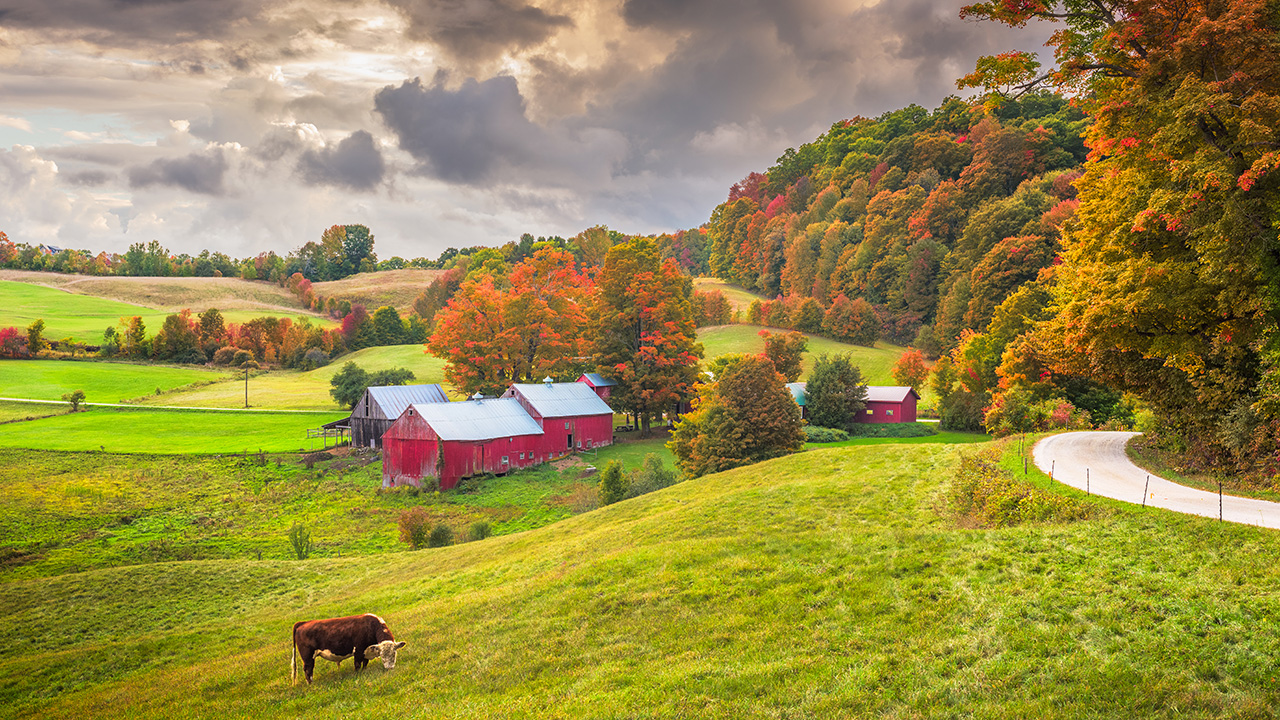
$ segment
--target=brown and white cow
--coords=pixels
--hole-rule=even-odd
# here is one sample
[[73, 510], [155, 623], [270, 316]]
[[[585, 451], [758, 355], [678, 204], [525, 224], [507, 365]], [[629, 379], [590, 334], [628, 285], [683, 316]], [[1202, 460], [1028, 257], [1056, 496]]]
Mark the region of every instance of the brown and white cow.
[[291, 681], [296, 682], [297, 667], [296, 662], [298, 656], [302, 658], [305, 677], [311, 684], [316, 656], [340, 664], [345, 658], [354, 657], [357, 671], [368, 665], [370, 659], [380, 658], [384, 667], [389, 670], [395, 667], [398, 650], [405, 646], [406, 642], [397, 642], [383, 620], [375, 614], [365, 614], [356, 616], [299, 622], [293, 626], [293, 652], [291, 656]]

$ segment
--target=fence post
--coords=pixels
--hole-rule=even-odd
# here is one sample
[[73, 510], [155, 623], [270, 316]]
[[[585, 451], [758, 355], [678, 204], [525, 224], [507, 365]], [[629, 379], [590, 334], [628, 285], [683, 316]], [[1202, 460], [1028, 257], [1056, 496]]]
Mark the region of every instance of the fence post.
[[1150, 475], [1149, 477], [1149, 473], [1146, 477], [1146, 481], [1144, 485], [1144, 490], [1142, 503], [1142, 507], [1145, 508], [1148, 496]]
[[1090, 482], [1090, 469], [1086, 467], [1086, 491], [1087, 495], [1091, 495]]
[[1223, 521], [1223, 497], [1222, 482], [1218, 480], [1219, 500], [1219, 517], [1220, 521]]
[[1056, 460], [1052, 460], [1051, 465], [1050, 480], [1052, 481], [1054, 478], [1054, 473], [1056, 466]]

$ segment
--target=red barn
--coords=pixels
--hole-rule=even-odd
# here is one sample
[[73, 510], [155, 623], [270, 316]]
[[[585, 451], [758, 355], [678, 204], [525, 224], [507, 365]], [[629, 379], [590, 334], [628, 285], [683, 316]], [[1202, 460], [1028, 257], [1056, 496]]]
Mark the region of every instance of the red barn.
[[579, 378], [577, 382], [586, 384], [594, 390], [598, 397], [607, 402], [611, 394], [613, 388], [618, 384], [616, 380], [606, 378], [598, 373], [585, 373]]
[[407, 484], [420, 485], [423, 477], [438, 478], [441, 489], [453, 488], [461, 478], [484, 473], [504, 474], [512, 470], [537, 465], [578, 450], [612, 444], [612, 410], [584, 383], [547, 383], [539, 385], [513, 385], [503, 397], [450, 403], [410, 405], [383, 436], [383, 487]]
[[858, 418], [860, 423], [903, 423], [916, 421], [916, 411], [919, 395], [910, 386], [867, 386], [867, 399], [864, 414]]
[[490, 399], [449, 403], [411, 405], [383, 436], [383, 487], [407, 484], [420, 485], [423, 477], [438, 477], [441, 489], [453, 488], [461, 478], [484, 473], [503, 474], [513, 469], [532, 466], [546, 461], [550, 455], [544, 448], [543, 431], [518, 402], [512, 399]]
[[502, 397], [516, 399], [543, 429], [545, 446], [554, 457], [575, 450], [588, 449], [610, 445], [613, 437], [613, 411], [586, 383], [559, 383], [545, 382], [541, 384], [513, 384]]

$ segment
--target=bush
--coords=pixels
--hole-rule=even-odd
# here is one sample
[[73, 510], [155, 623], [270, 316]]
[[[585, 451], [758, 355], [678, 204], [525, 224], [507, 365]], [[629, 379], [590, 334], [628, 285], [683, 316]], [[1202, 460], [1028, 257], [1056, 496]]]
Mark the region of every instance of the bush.
[[227, 365], [231, 364], [236, 353], [239, 352], [238, 348], [227, 346], [215, 351], [213, 359], [214, 364], [219, 365]]
[[855, 425], [850, 431], [850, 437], [875, 438], [901, 438], [924, 437], [936, 435], [938, 431], [932, 424], [918, 423], [891, 423], [881, 424], [868, 423]]
[[231, 366], [239, 367], [250, 361], [254, 361], [254, 356], [251, 351], [240, 349], [241, 350], [236, 350], [230, 362]]
[[301, 363], [301, 369], [309, 371], [329, 364], [329, 355], [324, 350], [317, 348], [311, 348], [305, 353]]
[[429, 535], [433, 532], [429, 529], [430, 521], [429, 515], [423, 507], [413, 507], [401, 513], [398, 520], [399, 534], [399, 539], [412, 549], [417, 550], [428, 546]]
[[677, 481], [677, 476], [674, 470], [666, 468], [659, 457], [655, 453], [650, 453], [645, 456], [642, 467], [634, 471], [630, 474], [626, 498], [632, 498], [674, 485]]
[[486, 539], [492, 535], [491, 523], [487, 520], [478, 520], [472, 523], [468, 531], [468, 541], [476, 541]]
[[1076, 500], [1040, 490], [1018, 479], [998, 465], [999, 449], [994, 448], [974, 455], [963, 456], [951, 484], [950, 497], [954, 509], [961, 518], [975, 525], [986, 527], [1006, 527], [1028, 522], [1066, 522], [1088, 518], [1090, 507]]
[[815, 443], [827, 443], [844, 441], [849, 439], [849, 434], [845, 431], [840, 429], [815, 426], [810, 425], [804, 427], [803, 430], [806, 438], [806, 442]]
[[299, 560], [307, 560], [313, 548], [310, 528], [299, 523], [295, 522], [291, 527], [289, 533], [290, 543], [296, 558]]
[[608, 463], [601, 474], [599, 488], [600, 501], [601, 505], [609, 505], [626, 498], [628, 489], [628, 481], [623, 472], [621, 461], [613, 460]]
[[443, 523], [439, 523], [432, 528], [427, 539], [427, 548], [434, 548], [445, 547], [454, 544], [454, 533], [451, 527]]

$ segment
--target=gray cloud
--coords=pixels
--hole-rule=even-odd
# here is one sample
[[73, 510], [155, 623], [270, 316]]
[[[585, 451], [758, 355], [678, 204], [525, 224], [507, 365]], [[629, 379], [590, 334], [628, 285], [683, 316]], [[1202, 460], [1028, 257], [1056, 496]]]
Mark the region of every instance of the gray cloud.
[[558, 30], [572, 26], [573, 20], [565, 15], [553, 14], [515, 0], [388, 0], [389, 4], [400, 9], [409, 20], [411, 34], [440, 46], [456, 58], [467, 61], [490, 60], [508, 52], [522, 50], [542, 43]]
[[327, 146], [321, 149], [305, 151], [299, 160], [298, 172], [309, 185], [329, 185], [356, 190], [371, 190], [382, 182], [385, 171], [385, 162], [370, 133], [360, 129], [333, 146]]
[[420, 172], [445, 180], [473, 184], [491, 178], [501, 167], [523, 165], [532, 158], [537, 147], [546, 142], [544, 131], [526, 118], [524, 101], [514, 77], [500, 76], [481, 82], [469, 79], [456, 91], [447, 90], [441, 79], [426, 87], [418, 79], [382, 89], [375, 95], [375, 109], [399, 139], [399, 146], [419, 162]]
[[238, 24], [257, 15], [264, 4], [253, 0], [160, 0], [0, 0], [0, 24], [10, 28], [73, 31], [83, 39], [101, 45], [126, 46], [140, 40], [172, 40], [174, 36], [225, 37]]
[[147, 165], [130, 168], [127, 173], [130, 186], [136, 189], [157, 186], [177, 187], [195, 193], [214, 196], [221, 195], [225, 193], [223, 178], [227, 171], [228, 164], [221, 151], [216, 150], [209, 154], [192, 154], [176, 159], [158, 159]]
[[65, 176], [66, 182], [76, 186], [86, 186], [91, 187], [104, 185], [117, 177], [114, 173], [98, 170], [85, 170], [76, 172], [68, 173]]

